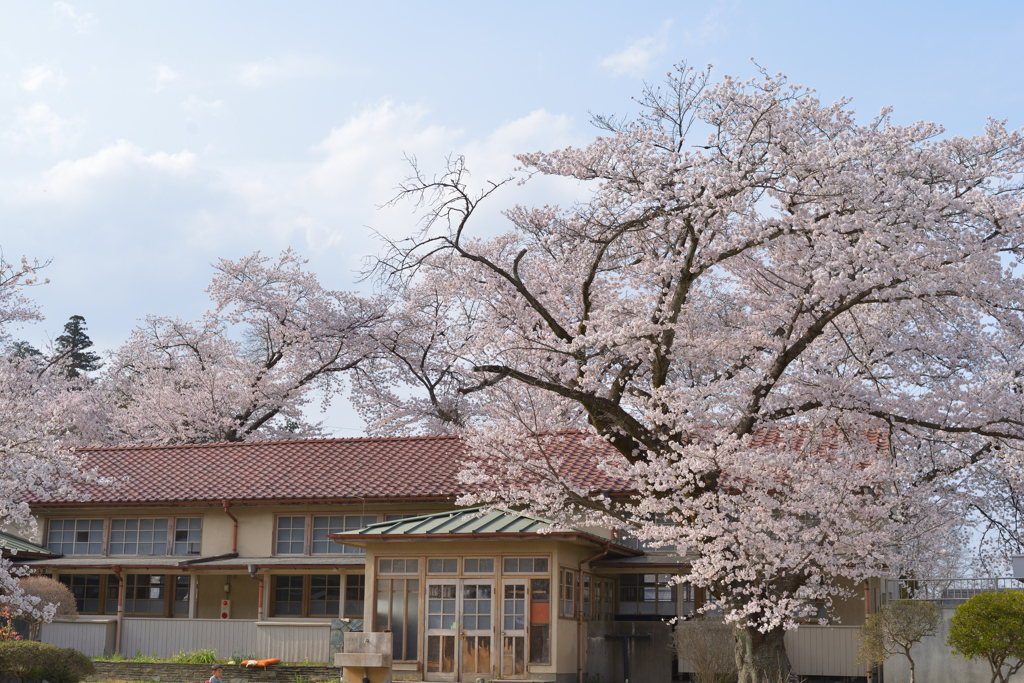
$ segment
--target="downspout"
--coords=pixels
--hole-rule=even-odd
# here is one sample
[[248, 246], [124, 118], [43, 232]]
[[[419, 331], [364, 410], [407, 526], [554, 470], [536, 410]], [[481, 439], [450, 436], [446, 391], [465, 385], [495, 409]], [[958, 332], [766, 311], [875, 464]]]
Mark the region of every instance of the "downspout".
[[115, 646], [115, 654], [121, 654], [122, 629], [124, 602], [124, 580], [121, 566], [113, 566], [114, 574], [118, 581], [118, 597], [116, 621]]
[[[578, 683], [584, 683], [583, 674], [583, 593], [582, 568], [584, 564], [588, 564], [604, 556], [608, 553], [609, 547], [611, 541], [605, 541], [601, 552], [588, 558], [581, 560], [577, 566], [577, 579], [578, 589], [576, 594], [578, 607], [577, 616], [577, 653]], [[593, 584], [591, 587], [591, 598], [593, 601]], [[628, 647], [628, 643], [624, 645]]]
[[232, 553], [237, 554], [238, 528], [238, 519], [230, 512], [231, 502], [226, 500], [222, 502], [224, 511], [233, 521], [233, 538]]
[[249, 565], [250, 577], [258, 580], [258, 585], [257, 621], [263, 621], [264, 588], [264, 578], [263, 574], [257, 575], [259, 569], [258, 565]]
[[[865, 580], [864, 585], [865, 615], [865, 624], [871, 613], [870, 598], [870, 585], [869, 580]], [[866, 675], [867, 683], [872, 683], [872, 668], [869, 663], [866, 668]]]

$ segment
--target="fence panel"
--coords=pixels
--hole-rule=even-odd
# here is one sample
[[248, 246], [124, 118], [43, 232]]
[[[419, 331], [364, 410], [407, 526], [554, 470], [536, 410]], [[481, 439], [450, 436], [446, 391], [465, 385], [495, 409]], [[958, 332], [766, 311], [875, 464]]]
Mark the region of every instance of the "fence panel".
[[825, 626], [805, 625], [794, 631], [787, 631], [785, 638], [786, 649], [795, 671], [801, 676], [866, 676], [865, 666], [855, 663], [859, 646], [858, 635], [860, 627], [854, 626]]
[[55, 621], [41, 626], [40, 637], [42, 642], [64, 648], [73, 648], [88, 656], [99, 656], [112, 654], [114, 649], [114, 641], [116, 630], [116, 619], [100, 619], [99, 620]]
[[312, 623], [308, 624], [292, 622], [278, 623], [265, 621], [257, 623], [256, 634], [257, 649], [261, 658], [277, 658], [288, 662], [329, 664], [330, 634], [330, 623]]
[[145, 618], [124, 618], [121, 651], [128, 657], [140, 652], [145, 655], [156, 653], [157, 657], [168, 658], [182, 651], [192, 651], [200, 649], [216, 649], [222, 658], [237, 653], [248, 656], [257, 654], [256, 622], [251, 620], [188, 619]]

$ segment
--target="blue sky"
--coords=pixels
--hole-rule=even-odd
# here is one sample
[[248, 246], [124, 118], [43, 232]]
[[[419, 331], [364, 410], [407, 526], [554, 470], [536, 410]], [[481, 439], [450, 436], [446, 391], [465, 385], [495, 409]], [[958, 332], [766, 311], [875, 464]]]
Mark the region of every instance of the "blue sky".
[[[204, 311], [212, 260], [292, 246], [306, 257], [328, 287], [355, 288], [361, 257], [378, 249], [369, 228], [397, 235], [409, 231], [415, 221], [408, 209], [378, 210], [404, 175], [403, 154], [415, 154], [426, 167], [436, 167], [448, 153], [464, 153], [478, 178], [501, 175], [515, 166], [512, 153], [583, 144], [594, 135], [587, 112], [628, 114], [644, 80], [657, 81], [679, 60], [745, 78], [755, 75], [748, 58], [817, 90], [826, 102], [847, 94], [864, 119], [893, 104], [897, 121], [935, 120], [953, 134], [979, 133], [987, 117], [1007, 118], [1014, 127], [1024, 126], [1024, 72], [1020, 68], [1024, 31], [1024, 3], [776, 2], [523, 2], [509, 3], [185, 2], [4, 2], [0, 2], [0, 245], [8, 258], [52, 259], [50, 284], [35, 291], [48, 320], [19, 334], [37, 345], [57, 335], [70, 314], [84, 315], [100, 350], [117, 346], [139, 318], [151, 313], [196, 318]], [[501, 195], [496, 204], [567, 201], [581, 191], [567, 183], [533, 183]], [[328, 420], [342, 435], [359, 431], [358, 419], [341, 408]], [[487, 221], [498, 230], [501, 218], [493, 211]]]

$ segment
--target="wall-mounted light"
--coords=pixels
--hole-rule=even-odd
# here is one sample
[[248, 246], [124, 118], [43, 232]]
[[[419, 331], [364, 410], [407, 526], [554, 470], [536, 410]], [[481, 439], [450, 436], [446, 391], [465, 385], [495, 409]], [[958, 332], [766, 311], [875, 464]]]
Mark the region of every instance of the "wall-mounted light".
[[226, 582], [224, 585], [224, 592], [229, 594], [231, 586], [229, 582]]

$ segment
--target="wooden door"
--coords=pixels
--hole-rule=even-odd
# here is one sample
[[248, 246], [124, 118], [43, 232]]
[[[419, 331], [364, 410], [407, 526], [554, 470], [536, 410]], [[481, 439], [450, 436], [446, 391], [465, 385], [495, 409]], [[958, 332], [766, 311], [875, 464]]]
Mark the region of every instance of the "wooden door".
[[462, 642], [459, 667], [461, 681], [474, 681], [479, 678], [490, 679], [495, 673], [492, 661], [492, 648], [494, 629], [494, 609], [493, 582], [488, 580], [467, 579], [462, 581], [460, 602], [461, 628], [460, 634]]
[[456, 681], [457, 667], [457, 646], [459, 631], [458, 601], [459, 591], [459, 582], [453, 578], [449, 580], [427, 580], [427, 585], [425, 638], [426, 642], [426, 652], [425, 681]]
[[502, 588], [502, 614], [501, 635], [502, 641], [501, 675], [503, 679], [525, 678], [527, 657], [526, 649], [527, 639], [527, 581], [519, 578], [514, 580], [504, 580]]

